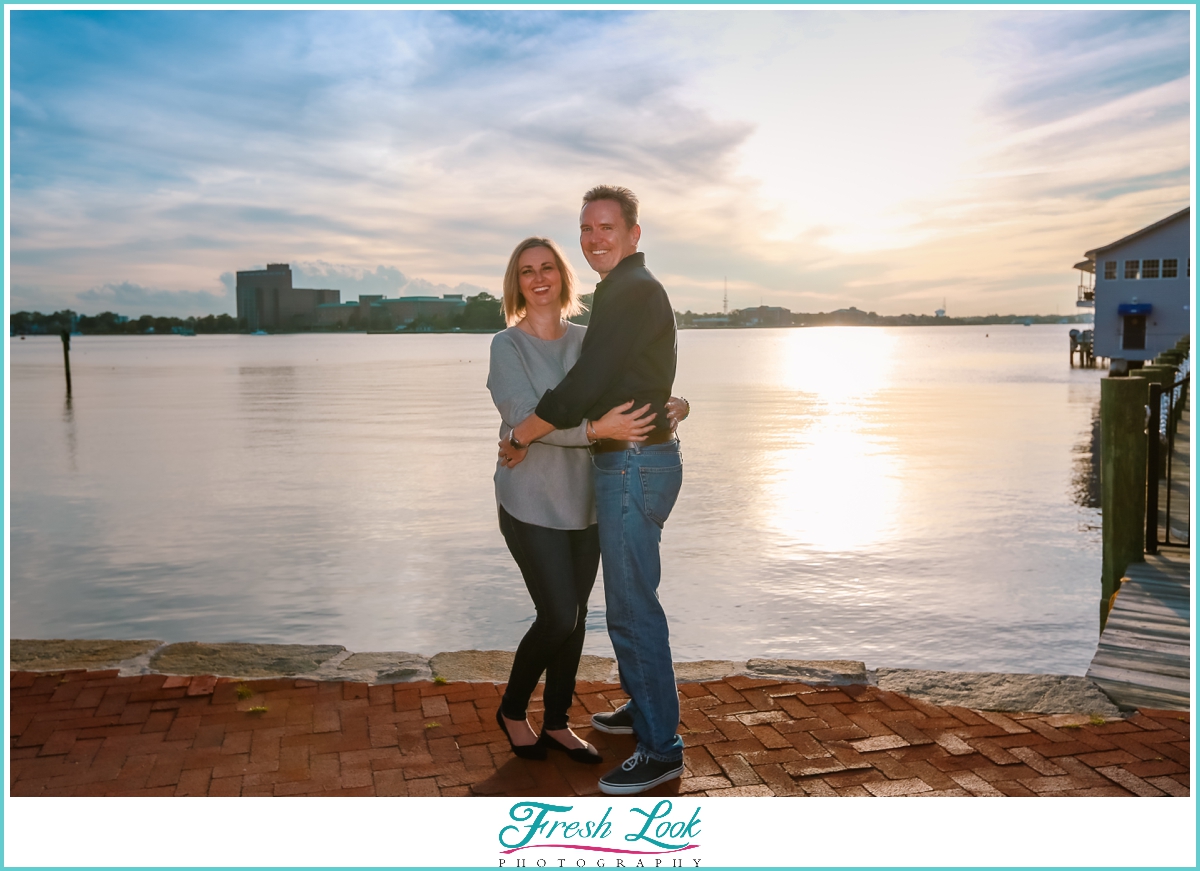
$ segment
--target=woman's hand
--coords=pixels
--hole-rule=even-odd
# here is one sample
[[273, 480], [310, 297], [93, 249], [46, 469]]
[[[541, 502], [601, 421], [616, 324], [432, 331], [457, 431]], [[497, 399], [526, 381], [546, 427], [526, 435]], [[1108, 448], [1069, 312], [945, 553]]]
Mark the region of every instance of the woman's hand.
[[519, 450], [512, 447], [507, 438], [499, 440], [498, 447], [498, 464], [503, 467], [509, 468], [513, 468], [524, 460], [528, 452], [528, 447]]
[[633, 404], [632, 400], [614, 408], [592, 423], [592, 431], [597, 438], [639, 442], [644, 441], [653, 429], [653, 421], [657, 417], [656, 413], [645, 414], [650, 407], [649, 403], [636, 410], [630, 410]]
[[690, 412], [690, 405], [685, 398], [679, 397], [671, 396], [666, 404], [668, 423], [672, 432], [676, 430], [677, 426], [689, 416]]

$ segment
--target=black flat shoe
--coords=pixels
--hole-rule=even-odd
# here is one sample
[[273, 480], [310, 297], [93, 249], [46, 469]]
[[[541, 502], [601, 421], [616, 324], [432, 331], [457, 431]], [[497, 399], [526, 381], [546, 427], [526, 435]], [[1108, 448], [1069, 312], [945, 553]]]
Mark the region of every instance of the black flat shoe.
[[508, 740], [513, 753], [520, 758], [535, 760], [544, 760], [547, 756], [547, 751], [540, 738], [538, 742], [530, 745], [514, 745], [503, 717], [501, 709], [497, 709], [496, 716], [498, 724]]
[[539, 737], [539, 744], [546, 748], [557, 750], [566, 753], [568, 757], [574, 761], [585, 764], [597, 764], [603, 761], [603, 758], [590, 743], [585, 742], [585, 747], [579, 748], [568, 748], [544, 730]]

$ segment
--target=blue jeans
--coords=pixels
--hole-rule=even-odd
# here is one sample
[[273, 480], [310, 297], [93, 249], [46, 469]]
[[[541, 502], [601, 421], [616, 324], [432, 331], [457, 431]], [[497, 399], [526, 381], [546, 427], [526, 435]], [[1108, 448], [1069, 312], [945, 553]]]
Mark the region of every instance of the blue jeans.
[[595, 454], [592, 459], [607, 611], [607, 625], [618, 663], [621, 686], [631, 700], [629, 707], [641, 751], [662, 762], [682, 759], [683, 742], [677, 734], [679, 709], [666, 617], [657, 595], [661, 572], [659, 549], [662, 527], [676, 502], [682, 481], [682, 458], [677, 441], [627, 451]]

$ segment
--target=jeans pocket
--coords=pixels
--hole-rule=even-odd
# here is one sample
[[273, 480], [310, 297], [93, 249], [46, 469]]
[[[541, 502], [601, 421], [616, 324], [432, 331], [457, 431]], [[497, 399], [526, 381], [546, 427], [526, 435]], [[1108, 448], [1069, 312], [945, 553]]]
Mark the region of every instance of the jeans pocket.
[[678, 497], [682, 482], [682, 465], [661, 467], [649, 466], [638, 468], [642, 489], [644, 510], [647, 516], [661, 528], [669, 516]]
[[593, 469], [597, 472], [607, 474], [622, 474], [627, 464], [624, 454], [618, 454], [606, 453], [604, 454], [591, 454], [590, 458]]

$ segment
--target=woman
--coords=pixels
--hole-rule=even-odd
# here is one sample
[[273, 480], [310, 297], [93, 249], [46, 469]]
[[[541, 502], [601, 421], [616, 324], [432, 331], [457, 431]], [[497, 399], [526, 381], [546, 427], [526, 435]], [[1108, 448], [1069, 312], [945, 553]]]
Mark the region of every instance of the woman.
[[[584, 640], [587, 601], [594, 583], [600, 557], [588, 444], [602, 438], [643, 441], [656, 415], [647, 413], [648, 405], [633, 411], [629, 401], [594, 421], [585, 420], [573, 430], [558, 430], [530, 446], [526, 460], [513, 468], [501, 461], [494, 474], [500, 527], [533, 600], [538, 615], [517, 649], [507, 688], [496, 716], [516, 756], [542, 760], [550, 749], [562, 751], [578, 762], [597, 763], [603, 760], [593, 747], [570, 731], [567, 717]], [[543, 393], [557, 385], [578, 359], [585, 329], [565, 319], [582, 311], [572, 270], [559, 248], [549, 239], [533, 237], [520, 242], [510, 258], [504, 280], [503, 307], [509, 328], [493, 337], [488, 387], [502, 418], [501, 436], [533, 412]], [[537, 735], [526, 719], [526, 706], [544, 670], [546, 676], [544, 729]]]

